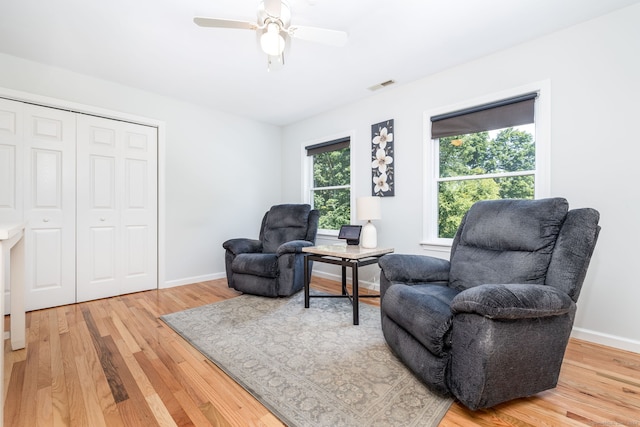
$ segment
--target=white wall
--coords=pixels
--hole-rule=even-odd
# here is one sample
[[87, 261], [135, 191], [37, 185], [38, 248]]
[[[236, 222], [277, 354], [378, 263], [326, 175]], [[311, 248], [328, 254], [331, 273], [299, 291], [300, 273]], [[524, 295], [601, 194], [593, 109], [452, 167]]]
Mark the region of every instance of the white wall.
[[577, 337], [640, 352], [640, 311], [637, 307], [640, 300], [640, 285], [635, 265], [638, 261], [637, 243], [640, 239], [640, 195], [637, 189], [638, 150], [639, 140], [634, 125], [640, 115], [640, 24], [640, 6], [633, 6], [614, 13], [417, 81], [394, 88], [389, 88], [367, 99], [285, 127], [283, 134], [283, 198], [293, 199], [301, 195], [300, 144], [346, 129], [353, 129], [352, 155], [356, 156], [355, 195], [366, 195], [370, 190], [369, 148], [371, 124], [395, 118], [395, 149], [396, 197], [383, 199], [383, 220], [377, 221], [379, 245], [396, 247], [396, 252], [426, 254], [442, 256], [447, 254], [426, 252], [419, 244], [422, 234], [423, 112], [535, 82], [549, 79], [551, 87], [551, 195], [567, 197], [572, 207], [592, 207], [600, 210], [602, 231], [581, 295], [574, 333]]
[[233, 237], [257, 237], [262, 216], [271, 205], [281, 201], [281, 187], [272, 183], [281, 181], [280, 170], [281, 161], [280, 150], [281, 128], [273, 126], [101, 80], [9, 56], [0, 54], [0, 87], [44, 97], [145, 117], [164, 122], [166, 130], [165, 175], [165, 227], [164, 231], [166, 248], [165, 257], [165, 280], [169, 286], [224, 276], [224, 253], [221, 245], [224, 240]]

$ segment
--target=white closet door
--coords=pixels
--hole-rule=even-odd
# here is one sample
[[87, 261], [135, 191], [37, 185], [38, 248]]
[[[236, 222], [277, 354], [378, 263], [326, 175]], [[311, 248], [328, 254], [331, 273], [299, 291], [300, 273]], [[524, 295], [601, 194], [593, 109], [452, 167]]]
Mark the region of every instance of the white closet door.
[[85, 115], [78, 115], [78, 126], [77, 177], [77, 301], [83, 301], [157, 288], [157, 128], [150, 127]]
[[75, 302], [75, 180], [76, 126], [74, 113], [48, 108], [24, 104], [24, 218], [27, 223], [25, 235], [25, 256], [28, 261], [25, 273], [25, 307], [27, 311], [61, 305]]
[[[23, 104], [21, 103], [0, 98], [0, 222], [17, 222], [23, 220], [22, 177], [23, 151], [22, 147], [23, 135]], [[10, 310], [9, 294], [9, 288], [0, 291], [5, 292], [5, 309], [4, 313], [8, 314]], [[6, 268], [4, 283], [9, 284], [9, 272]], [[7, 259], [1, 261], [7, 265]]]
[[157, 222], [158, 215], [157, 200], [157, 128], [127, 123], [122, 123], [123, 140], [124, 186], [122, 190], [122, 203], [123, 263], [123, 293], [134, 292], [157, 288], [158, 283], [157, 246], [158, 227]]
[[0, 99], [0, 221], [7, 222], [22, 221], [23, 216], [22, 201], [22, 152], [23, 130], [23, 103]]

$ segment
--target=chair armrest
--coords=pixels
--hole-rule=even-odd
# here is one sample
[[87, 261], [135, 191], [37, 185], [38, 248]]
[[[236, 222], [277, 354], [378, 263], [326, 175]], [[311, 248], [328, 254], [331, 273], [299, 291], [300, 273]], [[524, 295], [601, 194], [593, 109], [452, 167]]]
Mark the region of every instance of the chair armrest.
[[429, 256], [400, 254], [387, 254], [379, 258], [378, 263], [384, 275], [388, 281], [393, 282], [411, 283], [418, 282], [447, 282], [449, 278], [450, 261]]
[[292, 241], [286, 242], [279, 246], [276, 252], [277, 257], [287, 253], [301, 253], [303, 247], [308, 247], [313, 246], [313, 243], [308, 241], [302, 240], [296, 240]]
[[470, 288], [461, 292], [452, 299], [451, 309], [454, 314], [461, 313], [473, 313], [493, 319], [513, 319], [545, 317], [562, 315], [568, 313], [574, 304], [568, 295], [550, 286], [530, 284], [487, 284]]
[[236, 238], [225, 241], [222, 246], [225, 249], [236, 255], [243, 253], [258, 253], [262, 252], [262, 242], [258, 240], [253, 239], [241, 238]]

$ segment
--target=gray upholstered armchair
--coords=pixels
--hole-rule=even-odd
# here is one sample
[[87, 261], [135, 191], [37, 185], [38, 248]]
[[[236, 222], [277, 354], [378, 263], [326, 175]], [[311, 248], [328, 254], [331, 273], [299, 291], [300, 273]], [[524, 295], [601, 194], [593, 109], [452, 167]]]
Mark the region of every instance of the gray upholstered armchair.
[[380, 258], [382, 328], [386, 341], [396, 355], [431, 389], [444, 395], [452, 395], [470, 409], [489, 407], [511, 399], [528, 396], [556, 386], [562, 361], [574, 320], [576, 304], [599, 233], [599, 212], [589, 208], [570, 210], [564, 198], [537, 200], [502, 200], [477, 202], [465, 215], [454, 239], [449, 261], [425, 256], [390, 254]]
[[232, 239], [222, 243], [225, 250], [225, 262], [228, 286], [244, 293], [273, 297], [289, 296], [301, 290], [304, 285], [304, 257], [301, 250], [304, 246], [314, 246], [318, 227], [319, 211], [311, 209], [308, 204], [284, 204], [274, 206], [264, 215], [259, 235], [259, 240], [242, 238]]

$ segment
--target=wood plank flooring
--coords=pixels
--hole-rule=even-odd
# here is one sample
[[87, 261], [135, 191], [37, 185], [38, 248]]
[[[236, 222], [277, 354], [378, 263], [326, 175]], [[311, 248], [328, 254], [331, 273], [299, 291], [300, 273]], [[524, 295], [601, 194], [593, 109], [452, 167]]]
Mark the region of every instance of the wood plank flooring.
[[[27, 313], [27, 349], [13, 352], [5, 340], [4, 425], [8, 427], [57, 426], [283, 426], [268, 410], [159, 320], [160, 315], [234, 297], [240, 294], [227, 287], [225, 279], [173, 288], [145, 292]], [[565, 358], [558, 387], [535, 396], [506, 403], [491, 409], [472, 412], [454, 403], [440, 425], [445, 426], [640, 426], [640, 355], [571, 339]], [[313, 287], [329, 291], [339, 289], [338, 283], [314, 278]]]

